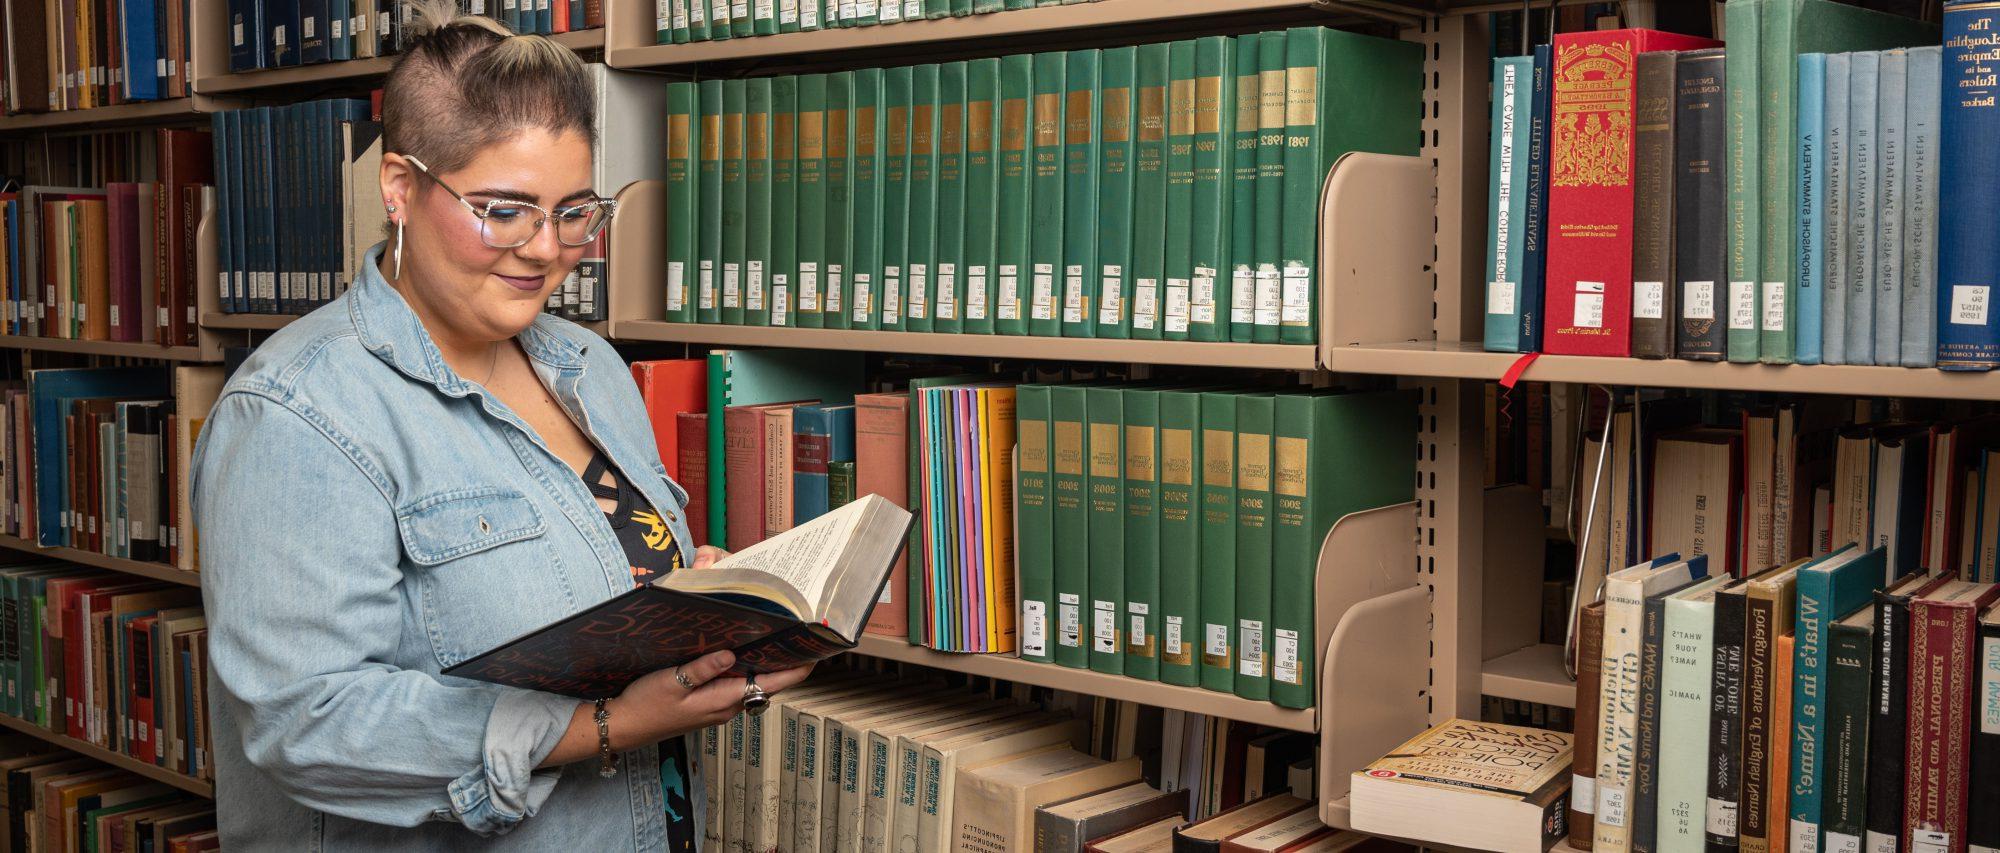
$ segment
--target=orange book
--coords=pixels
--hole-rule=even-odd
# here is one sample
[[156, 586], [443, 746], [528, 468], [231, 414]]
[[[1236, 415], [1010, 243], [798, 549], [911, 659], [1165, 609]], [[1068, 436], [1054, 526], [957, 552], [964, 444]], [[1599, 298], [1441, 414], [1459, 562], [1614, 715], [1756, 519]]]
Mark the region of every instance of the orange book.
[[666, 466], [668, 477], [680, 483], [681, 477], [677, 416], [684, 412], [705, 412], [707, 393], [706, 359], [675, 359], [632, 362], [630, 367], [652, 426], [661, 461]]
[[1765, 769], [1770, 781], [1767, 788], [1770, 792], [1766, 826], [1772, 828], [1772, 850], [1782, 849], [1781, 839], [1788, 837], [1783, 828], [1789, 826], [1790, 759], [1793, 675], [1795, 638], [1790, 632], [1778, 637], [1772, 674], [1773, 702], [1771, 732], [1783, 734], [1772, 738], [1771, 762]]

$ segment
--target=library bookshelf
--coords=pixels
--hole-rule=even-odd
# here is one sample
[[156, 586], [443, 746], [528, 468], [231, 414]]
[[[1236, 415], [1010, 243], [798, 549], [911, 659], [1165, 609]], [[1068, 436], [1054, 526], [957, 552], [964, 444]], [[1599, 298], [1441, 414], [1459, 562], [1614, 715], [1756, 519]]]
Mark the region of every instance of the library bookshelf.
[[214, 787], [212, 783], [132, 758], [89, 742], [47, 729], [16, 717], [0, 714], [0, 726], [34, 737], [76, 753], [205, 798], [214, 798]]
[[0, 549], [31, 553], [58, 560], [189, 586], [200, 586], [199, 573], [170, 564], [135, 560], [111, 556], [81, 549], [59, 546], [44, 546], [34, 541], [11, 535], [0, 534]]
[[0, 116], [0, 133], [36, 131], [57, 132], [92, 132], [115, 127], [170, 125], [178, 123], [206, 123], [208, 113], [238, 107], [238, 102], [228, 99], [219, 99], [197, 94], [188, 97], [136, 102], [82, 109]]

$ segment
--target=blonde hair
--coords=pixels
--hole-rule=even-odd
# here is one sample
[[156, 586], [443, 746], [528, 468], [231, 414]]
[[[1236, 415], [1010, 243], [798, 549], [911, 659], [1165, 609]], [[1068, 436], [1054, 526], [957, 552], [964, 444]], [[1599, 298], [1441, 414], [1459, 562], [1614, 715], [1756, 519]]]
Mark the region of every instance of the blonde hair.
[[594, 105], [585, 66], [573, 51], [542, 36], [513, 34], [495, 19], [459, 13], [453, 0], [407, 0], [413, 13], [408, 44], [385, 80], [383, 98], [383, 128], [386, 151], [416, 156], [436, 172], [450, 172], [469, 164], [481, 149], [527, 128], [541, 128], [556, 134], [573, 130], [595, 143]]

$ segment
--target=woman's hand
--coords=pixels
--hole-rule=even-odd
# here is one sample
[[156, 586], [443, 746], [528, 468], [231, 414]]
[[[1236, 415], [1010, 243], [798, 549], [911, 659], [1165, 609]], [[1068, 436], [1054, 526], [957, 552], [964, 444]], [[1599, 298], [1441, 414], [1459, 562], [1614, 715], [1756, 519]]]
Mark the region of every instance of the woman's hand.
[[697, 548], [691, 569], [709, 569], [721, 558], [728, 556], [730, 552], [718, 547], [710, 545], [705, 545]]
[[[716, 651], [677, 667], [653, 672], [633, 682], [617, 697], [606, 702], [611, 748], [619, 752], [654, 744], [665, 739], [727, 722], [741, 711], [747, 679], [723, 674], [736, 662], [732, 652]], [[580, 703], [561, 741], [540, 766], [554, 766], [596, 757], [598, 752], [593, 703]], [[804, 680], [814, 668], [809, 665], [757, 676], [757, 683], [766, 693], [774, 695]], [[685, 686], [675, 676], [677, 671], [692, 687]]]

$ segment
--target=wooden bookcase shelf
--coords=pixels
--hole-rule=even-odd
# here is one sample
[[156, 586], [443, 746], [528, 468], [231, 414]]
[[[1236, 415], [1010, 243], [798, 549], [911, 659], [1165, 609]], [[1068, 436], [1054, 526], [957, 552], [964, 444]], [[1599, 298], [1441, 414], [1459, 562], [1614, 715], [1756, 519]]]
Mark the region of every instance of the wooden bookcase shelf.
[[30, 350], [194, 362], [210, 361], [199, 346], [166, 346], [150, 343], [71, 339], [25, 335], [0, 334], [0, 348]]
[[1310, 345], [1210, 343], [869, 331], [676, 323], [641, 320], [616, 322], [613, 335], [621, 341], [660, 341], [722, 346], [753, 346], [1053, 360], [1304, 370], [1313, 370], [1318, 355]]
[[188, 586], [200, 586], [200, 574], [169, 564], [134, 560], [109, 556], [91, 551], [59, 546], [42, 546], [33, 541], [10, 535], [0, 534], [0, 548], [32, 553], [55, 559]]
[[205, 798], [214, 798], [214, 787], [212, 783], [162, 768], [98, 746], [92, 743], [55, 732], [10, 715], [0, 714], [0, 725], [59, 746], [71, 751]]
[[205, 123], [207, 114], [240, 106], [240, 102], [201, 95], [144, 102], [137, 102], [83, 109], [19, 114], [0, 117], [0, 133], [31, 131], [65, 131], [93, 132], [115, 127], [148, 124]]

